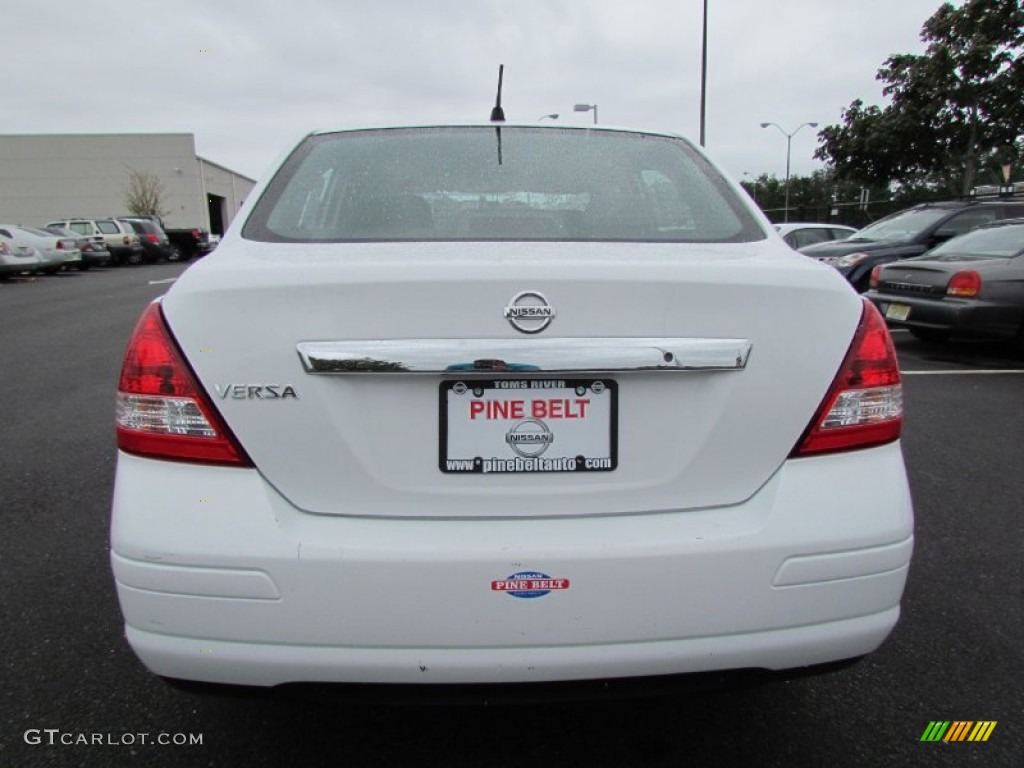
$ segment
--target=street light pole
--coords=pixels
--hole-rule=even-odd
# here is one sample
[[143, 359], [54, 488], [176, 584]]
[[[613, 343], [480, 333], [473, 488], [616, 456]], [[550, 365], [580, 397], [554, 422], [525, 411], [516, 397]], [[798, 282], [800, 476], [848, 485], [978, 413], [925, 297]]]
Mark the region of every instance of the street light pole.
[[598, 122], [598, 105], [594, 104], [577, 104], [573, 107], [575, 112], [582, 112], [593, 111], [593, 122], [596, 126]]
[[701, 148], [705, 146], [706, 133], [705, 129], [706, 123], [706, 90], [707, 68], [707, 22], [708, 0], [704, 0], [703, 9], [702, 47], [701, 70], [700, 109], [699, 141]]
[[791, 144], [792, 138], [804, 127], [817, 127], [818, 123], [814, 122], [803, 123], [791, 132], [787, 132], [780, 126], [773, 122], [762, 122], [759, 127], [764, 128], [771, 126], [775, 127], [787, 138], [786, 170], [785, 183], [784, 187], [785, 191], [784, 223], [789, 221], [789, 190], [790, 174]]

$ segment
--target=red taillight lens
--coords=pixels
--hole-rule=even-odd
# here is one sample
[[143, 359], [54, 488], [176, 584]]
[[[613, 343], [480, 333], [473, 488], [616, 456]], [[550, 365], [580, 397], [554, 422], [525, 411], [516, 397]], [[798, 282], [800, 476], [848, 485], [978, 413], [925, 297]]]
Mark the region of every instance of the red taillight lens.
[[193, 229], [191, 235], [192, 233], [193, 238], [198, 241], [201, 239], [201, 232], [197, 229]]
[[126, 247], [127, 246], [131, 245], [131, 238], [128, 236], [124, 236], [123, 239], [123, 243]]
[[869, 279], [869, 287], [873, 290], [877, 289], [880, 279], [881, 269], [882, 269], [880, 264], [872, 268]]
[[63, 241], [58, 240], [56, 248], [59, 250], [65, 250], [65, 245]]
[[888, 443], [900, 438], [902, 426], [902, 389], [896, 354], [884, 320], [873, 304], [864, 299], [863, 314], [852, 343], [838, 374], [804, 435], [791, 455], [802, 456], [861, 448]]
[[150, 233], [146, 232], [146, 239], [150, 242], [154, 244], [158, 243], [158, 237], [154, 233]]
[[158, 303], [151, 303], [142, 315], [128, 344], [118, 386], [116, 414], [117, 447], [127, 452], [151, 457], [251, 467], [251, 462], [221, 420], [180, 353], [168, 330]]
[[965, 297], [974, 297], [980, 294], [982, 283], [979, 273], [971, 270], [956, 272], [950, 279], [947, 285], [946, 292], [948, 296]]

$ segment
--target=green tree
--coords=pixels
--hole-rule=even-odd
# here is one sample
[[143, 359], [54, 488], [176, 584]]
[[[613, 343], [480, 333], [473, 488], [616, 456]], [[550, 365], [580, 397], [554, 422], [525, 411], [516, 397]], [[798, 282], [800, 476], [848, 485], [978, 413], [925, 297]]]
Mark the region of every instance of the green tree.
[[[837, 178], [831, 171], [819, 169], [807, 176], [793, 175], [790, 179], [790, 221], [803, 221], [832, 222], [861, 226], [874, 218], [860, 207], [861, 193], [866, 189], [868, 199], [876, 203], [890, 200], [891, 194], [885, 185], [864, 185], [854, 181]], [[771, 220], [780, 222], [784, 219], [785, 191], [784, 180], [772, 175], [763, 174], [752, 181], [741, 181], [742, 185]]]
[[886, 186], [893, 183], [901, 187], [941, 187], [950, 195], [967, 195], [976, 182], [979, 170], [994, 153], [1019, 158], [1019, 140], [1024, 132], [1024, 11], [1019, 0], [968, 0], [959, 9], [946, 2], [925, 22], [920, 37], [928, 44], [924, 55], [898, 54], [890, 56], [876, 75], [890, 101], [887, 107], [867, 106], [858, 98], [842, 113], [842, 123], [825, 127], [819, 134], [820, 145], [814, 156], [827, 162], [841, 179]]

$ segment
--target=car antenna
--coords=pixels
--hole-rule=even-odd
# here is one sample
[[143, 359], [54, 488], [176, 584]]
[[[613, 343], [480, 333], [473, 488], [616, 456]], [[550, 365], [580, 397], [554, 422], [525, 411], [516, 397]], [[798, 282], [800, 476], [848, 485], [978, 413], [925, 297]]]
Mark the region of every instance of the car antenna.
[[496, 122], [505, 122], [505, 116], [501, 104], [501, 98], [504, 64], [499, 65], [499, 72], [496, 103], [491, 113], [490, 120]]
[[[505, 117], [504, 112], [501, 106], [501, 95], [504, 65], [502, 63], [499, 67], [498, 87], [495, 106], [492, 110], [490, 118], [492, 122], [499, 123], [505, 122]], [[497, 151], [498, 165], [502, 166], [502, 150], [501, 129], [500, 125], [495, 126], [497, 145]]]

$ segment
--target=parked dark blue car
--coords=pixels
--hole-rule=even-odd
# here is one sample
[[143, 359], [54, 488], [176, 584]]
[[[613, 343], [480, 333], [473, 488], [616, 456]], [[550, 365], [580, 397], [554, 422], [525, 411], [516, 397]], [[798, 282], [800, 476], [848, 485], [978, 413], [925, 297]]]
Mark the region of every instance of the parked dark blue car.
[[806, 255], [833, 266], [840, 271], [857, 290], [862, 293], [868, 289], [871, 271], [876, 266], [919, 255], [952, 238], [997, 220], [1024, 216], [1024, 200], [1019, 201], [945, 202], [922, 204], [886, 217], [861, 230], [846, 240], [809, 246], [799, 250]]

